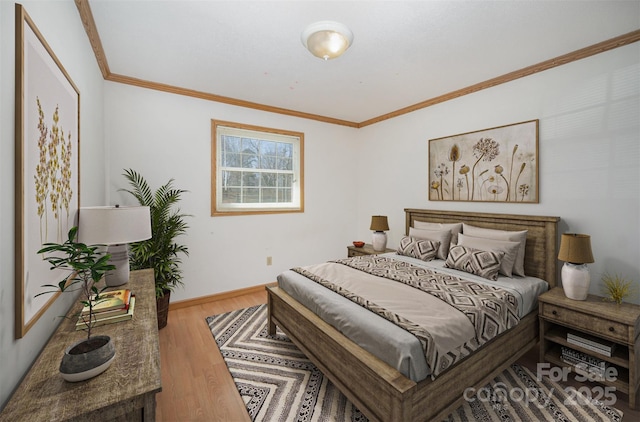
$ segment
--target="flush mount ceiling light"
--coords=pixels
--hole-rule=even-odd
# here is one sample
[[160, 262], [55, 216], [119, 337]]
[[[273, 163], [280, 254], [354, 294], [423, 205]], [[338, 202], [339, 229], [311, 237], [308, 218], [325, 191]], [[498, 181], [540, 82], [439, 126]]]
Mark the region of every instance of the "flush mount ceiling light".
[[338, 57], [344, 53], [353, 42], [353, 33], [344, 25], [340, 23], [331, 21], [320, 21], [310, 25], [301, 33], [301, 40], [304, 46], [315, 56], [327, 60]]

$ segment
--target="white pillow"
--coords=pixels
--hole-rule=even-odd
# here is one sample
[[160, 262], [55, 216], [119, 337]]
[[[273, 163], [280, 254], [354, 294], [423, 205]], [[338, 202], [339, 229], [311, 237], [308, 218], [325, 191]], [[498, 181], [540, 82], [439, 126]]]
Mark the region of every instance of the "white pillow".
[[465, 246], [480, 250], [498, 252], [503, 252], [504, 254], [501, 261], [500, 270], [499, 268], [500, 273], [508, 277], [512, 277], [513, 270], [520, 244], [519, 242], [499, 240], [469, 236], [461, 233], [458, 237], [458, 245]]
[[521, 276], [525, 276], [524, 265], [525, 251], [527, 232], [527, 230], [519, 231], [509, 231], [476, 227], [465, 223], [463, 223], [463, 233], [470, 236], [487, 238], [499, 240], [506, 240], [520, 243], [515, 263], [513, 269], [513, 274]]
[[449, 230], [437, 230], [417, 229], [413, 227], [410, 227], [409, 236], [416, 239], [436, 241], [440, 243], [440, 245], [438, 249], [437, 258], [442, 259], [446, 259], [448, 254], [450, 242], [452, 234]]
[[457, 244], [458, 240], [457, 241], [458, 234], [462, 232], [462, 223], [439, 223], [419, 221], [414, 221], [413, 226], [418, 229], [441, 230], [446, 229], [450, 230], [452, 234], [451, 239], [451, 244]]

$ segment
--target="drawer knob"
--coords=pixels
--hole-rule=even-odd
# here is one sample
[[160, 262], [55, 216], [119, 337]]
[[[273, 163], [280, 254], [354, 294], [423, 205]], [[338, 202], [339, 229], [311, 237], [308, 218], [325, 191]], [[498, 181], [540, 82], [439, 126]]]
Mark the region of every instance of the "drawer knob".
[[610, 326], [608, 330], [611, 332], [614, 332], [615, 330], [615, 328], [611, 326], [611, 328]]
[[555, 310], [553, 310], [552, 313], [553, 315], [557, 315], [559, 313]]

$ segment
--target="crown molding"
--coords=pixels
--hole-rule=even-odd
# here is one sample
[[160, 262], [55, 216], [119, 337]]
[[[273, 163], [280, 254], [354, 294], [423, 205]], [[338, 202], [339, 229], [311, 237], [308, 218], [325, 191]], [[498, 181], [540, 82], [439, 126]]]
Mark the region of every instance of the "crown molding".
[[93, 17], [88, 0], [75, 0], [81, 19], [97, 60], [98, 65], [105, 80], [145, 88], [242, 107], [350, 127], [359, 128], [368, 126], [444, 102], [550, 69], [640, 41], [640, 29], [524, 68], [439, 96], [360, 122], [355, 122], [263, 104], [248, 101], [175, 86], [116, 74], [110, 72], [106, 56]]
[[431, 106], [502, 84], [556, 67], [560, 66], [623, 46], [640, 41], [640, 30], [636, 30], [626, 34], [601, 42], [567, 54], [563, 55], [490, 79], [416, 104], [364, 121], [358, 124], [358, 129], [370, 125], [424, 108]]

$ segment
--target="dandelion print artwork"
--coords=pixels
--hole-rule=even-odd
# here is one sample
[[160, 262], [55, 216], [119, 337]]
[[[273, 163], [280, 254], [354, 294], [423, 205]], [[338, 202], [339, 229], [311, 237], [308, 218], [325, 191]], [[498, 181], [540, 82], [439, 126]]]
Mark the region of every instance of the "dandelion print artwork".
[[497, 202], [538, 203], [538, 119], [525, 122], [451, 136], [429, 140], [429, 199], [436, 201], [472, 201]]

